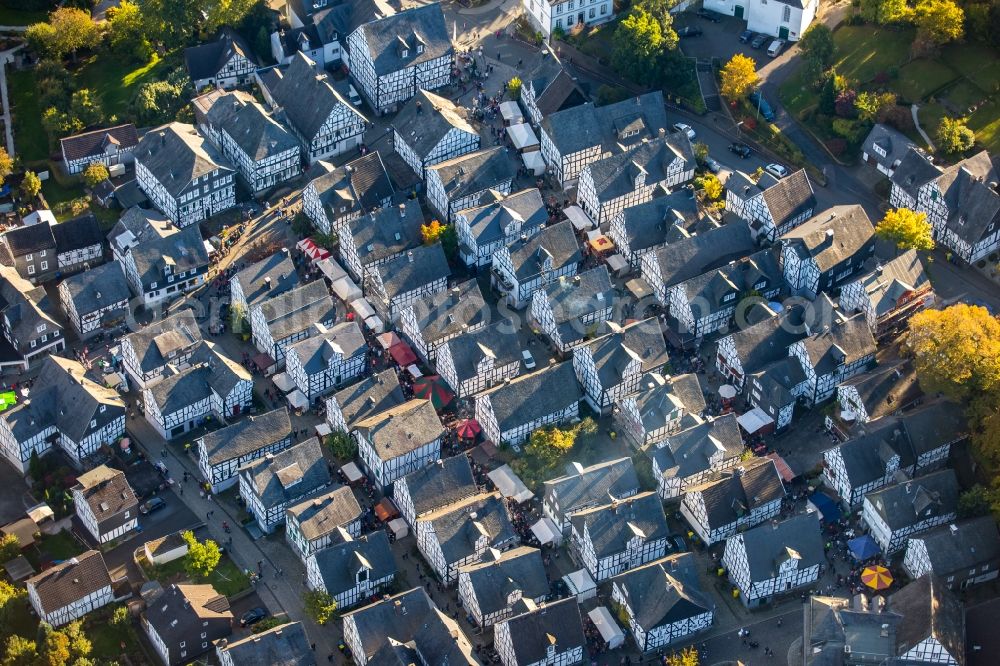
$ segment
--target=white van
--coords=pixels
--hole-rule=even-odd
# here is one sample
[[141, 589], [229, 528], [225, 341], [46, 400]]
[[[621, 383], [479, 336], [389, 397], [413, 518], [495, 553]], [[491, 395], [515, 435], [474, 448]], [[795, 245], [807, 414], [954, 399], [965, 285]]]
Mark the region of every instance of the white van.
[[767, 50], [768, 56], [773, 58], [777, 56], [782, 50], [785, 44], [785, 40], [777, 39], [771, 43]]
[[353, 85], [354, 84], [349, 84], [349, 91], [348, 89], [350, 103], [357, 107], [360, 107], [362, 103], [361, 99]]

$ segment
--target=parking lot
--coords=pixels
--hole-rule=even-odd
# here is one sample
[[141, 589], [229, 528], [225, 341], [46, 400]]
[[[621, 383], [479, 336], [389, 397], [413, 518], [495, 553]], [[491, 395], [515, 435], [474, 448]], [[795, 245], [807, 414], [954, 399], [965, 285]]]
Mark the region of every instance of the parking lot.
[[685, 55], [702, 60], [715, 59], [724, 64], [737, 53], [747, 55], [755, 60], [759, 69], [770, 61], [765, 49], [774, 38], [768, 38], [760, 48], [754, 49], [747, 43], [740, 43], [739, 36], [746, 28], [746, 20], [715, 14], [719, 20], [715, 22], [698, 16], [693, 12], [682, 12], [675, 17], [675, 28], [679, 31], [685, 27], [700, 28], [703, 34], [682, 39], [679, 46]]

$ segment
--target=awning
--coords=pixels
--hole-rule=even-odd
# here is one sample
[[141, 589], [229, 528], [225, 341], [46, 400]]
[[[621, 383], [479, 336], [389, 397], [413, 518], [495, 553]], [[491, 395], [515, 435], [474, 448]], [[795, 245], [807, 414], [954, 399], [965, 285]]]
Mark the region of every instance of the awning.
[[848, 548], [853, 556], [859, 560], [865, 560], [874, 557], [880, 553], [880, 549], [878, 545], [871, 536], [866, 534], [848, 541]]
[[297, 248], [302, 251], [315, 262], [325, 259], [330, 257], [330, 252], [317, 244], [310, 238], [306, 238], [299, 241], [296, 245]]
[[327, 436], [332, 433], [332, 429], [327, 423], [323, 422], [316, 425], [315, 428], [316, 435], [322, 438]]
[[216, 252], [216, 247], [208, 240], [203, 240], [203, 245], [206, 253], [210, 256]]
[[316, 262], [316, 265], [326, 278], [333, 282], [338, 280], [347, 276], [346, 271], [333, 259], [328, 257]]
[[409, 534], [409, 529], [406, 521], [402, 518], [396, 518], [388, 522], [388, 526], [397, 540], [405, 537]]
[[823, 493], [817, 492], [809, 496], [808, 503], [819, 512], [823, 520], [829, 523], [838, 521], [841, 517], [841, 512], [839, 507], [833, 499]]
[[22, 550], [34, 544], [34, 533], [38, 531], [37, 524], [30, 518], [26, 517], [0, 527], [0, 531], [5, 535], [13, 535], [17, 537], [19, 545]]
[[35, 523], [40, 525], [43, 521], [54, 518], [54, 512], [48, 504], [44, 503], [41, 503], [27, 510], [27, 514]]
[[607, 257], [607, 263], [610, 270], [617, 275], [623, 275], [630, 270], [630, 265], [623, 255], [615, 253]]
[[588, 247], [592, 252], [599, 253], [607, 252], [613, 250], [615, 246], [612, 240], [605, 235], [601, 234], [588, 241]]
[[536, 176], [540, 176], [545, 173], [546, 165], [543, 157], [540, 151], [530, 151], [522, 154], [522, 159], [525, 166], [527, 168]]
[[532, 128], [525, 122], [520, 124], [512, 125], [506, 128], [508, 133], [515, 148], [519, 151], [529, 148], [538, 146], [539, 142]]
[[419, 379], [424, 375], [416, 364], [409, 364], [404, 370], [414, 379]]
[[737, 417], [737, 422], [748, 434], [752, 434], [765, 427], [774, 423], [773, 419], [757, 406], [752, 409]]
[[765, 456], [773, 461], [778, 472], [782, 479], [787, 483], [792, 482], [796, 475], [794, 473], [788, 465], [779, 454], [773, 452]]
[[377, 314], [368, 301], [364, 298], [359, 298], [350, 302], [351, 309], [363, 320], [367, 319], [369, 317]]
[[496, 486], [504, 497], [513, 499], [516, 503], [522, 503], [530, 500], [534, 495], [508, 465], [506, 464], [486, 474]]
[[355, 282], [348, 277], [344, 276], [332, 282], [331, 287], [334, 293], [344, 302], [349, 302], [362, 297], [364, 292], [357, 286]]
[[392, 331], [377, 335], [376, 339], [383, 350], [388, 350], [397, 344], [400, 344], [402, 341], [396, 333]]
[[531, 526], [531, 531], [541, 544], [545, 545], [551, 543], [558, 544], [562, 539], [562, 534], [551, 520], [547, 517], [544, 517]]
[[382, 333], [384, 330], [384, 322], [376, 315], [372, 315], [364, 319], [364, 323], [368, 329], [376, 333]]
[[349, 462], [341, 467], [341, 471], [350, 484], [362, 479], [364, 476], [355, 462]]
[[276, 365], [276, 361], [268, 354], [262, 352], [253, 356], [253, 362], [261, 372], [266, 372], [271, 368]]
[[305, 409], [309, 407], [309, 402], [307, 398], [300, 390], [297, 389], [286, 396], [289, 403], [294, 409]]
[[392, 358], [401, 368], [417, 362], [417, 357], [409, 346], [404, 342], [400, 342], [389, 348], [389, 353]]
[[596, 596], [596, 585], [588, 573], [585, 568], [571, 573], [563, 577], [571, 594], [577, 596], [578, 603], [583, 603], [585, 600]]
[[399, 512], [393, 503], [388, 498], [384, 498], [375, 505], [374, 509], [376, 516], [379, 520], [384, 522], [399, 517]]
[[289, 376], [287, 373], [283, 372], [277, 374], [272, 377], [272, 380], [279, 390], [281, 390], [284, 394], [296, 388], [294, 381]]
[[653, 294], [653, 290], [646, 281], [640, 278], [629, 279], [625, 284], [626, 289], [636, 298], [640, 300]]
[[607, 608], [602, 605], [588, 612], [588, 616], [600, 633], [602, 638], [608, 645], [609, 649], [615, 649], [620, 646], [624, 641], [625, 635]]
[[12, 560], [3, 564], [3, 567], [10, 578], [15, 583], [28, 578], [34, 575], [35, 571], [33, 567], [27, 559], [23, 556], [18, 556]]
[[564, 214], [576, 230], [580, 231], [592, 229], [595, 225], [588, 215], [584, 212], [582, 208], [576, 205], [572, 205], [563, 209]]
[[506, 101], [501, 103], [499, 107], [503, 120], [509, 124], [523, 123], [524, 119], [520, 107], [516, 101]]

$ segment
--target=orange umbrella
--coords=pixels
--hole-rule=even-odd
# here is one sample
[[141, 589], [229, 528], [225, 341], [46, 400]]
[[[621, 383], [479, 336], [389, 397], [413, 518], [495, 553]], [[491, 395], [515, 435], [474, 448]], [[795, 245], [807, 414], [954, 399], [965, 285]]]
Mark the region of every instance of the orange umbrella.
[[879, 565], [866, 567], [861, 574], [861, 579], [864, 584], [877, 591], [886, 589], [893, 583], [893, 577], [886, 567]]

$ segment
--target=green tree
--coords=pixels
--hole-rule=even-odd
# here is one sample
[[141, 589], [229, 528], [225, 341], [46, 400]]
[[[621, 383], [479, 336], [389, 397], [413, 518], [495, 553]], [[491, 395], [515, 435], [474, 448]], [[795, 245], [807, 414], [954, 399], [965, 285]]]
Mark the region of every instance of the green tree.
[[39, 637], [36, 641], [39, 653], [38, 662], [40, 666], [64, 666], [71, 660], [70, 638], [64, 633], [55, 629], [43, 621], [39, 626]]
[[918, 31], [918, 39], [922, 38], [938, 46], [961, 39], [964, 33], [964, 11], [952, 0], [921, 0], [916, 6], [914, 13], [914, 21]]
[[880, 238], [894, 243], [898, 249], [903, 250], [913, 249], [920, 251], [928, 251], [933, 249], [935, 245], [932, 234], [932, 228], [925, 213], [902, 208], [887, 211], [875, 228], [875, 232]]
[[520, 99], [523, 82], [519, 77], [515, 76], [508, 83], [508, 94], [512, 100], [518, 100]]
[[721, 71], [720, 93], [729, 101], [735, 101], [745, 97], [759, 84], [759, 78], [757, 74], [755, 61], [751, 58], [738, 52], [728, 61]]
[[975, 134], [972, 129], [968, 127], [966, 118], [951, 118], [947, 116], [942, 118], [935, 136], [938, 147], [948, 153], [959, 153], [970, 149], [975, 144]]
[[38, 662], [38, 653], [36, 643], [31, 640], [18, 635], [13, 635], [8, 637], [5, 646], [5, 652], [3, 660], [3, 666], [37, 666]]
[[16, 586], [4, 580], [0, 580], [0, 635], [7, 633], [3, 628], [11, 626], [12, 618], [24, 609], [27, 601], [27, 594], [25, 589]]
[[99, 97], [90, 89], [82, 88], [72, 93], [70, 104], [70, 114], [75, 118], [79, 120], [83, 127], [88, 127], [96, 125], [104, 121], [104, 114]]
[[147, 62], [153, 53], [153, 48], [146, 34], [142, 10], [138, 4], [129, 0], [122, 0], [118, 6], [109, 8], [106, 13], [109, 45], [114, 53], [134, 61]]
[[860, 11], [862, 16], [867, 22], [880, 24], [899, 23], [908, 19], [912, 11], [908, 6], [905, 0], [860, 0]]
[[270, 616], [252, 625], [251, 632], [255, 634], [264, 632], [279, 626], [282, 626], [289, 623], [289, 620], [285, 617], [280, 617]]
[[109, 178], [109, 170], [103, 163], [97, 162], [93, 162], [83, 171], [82, 176], [84, 183], [87, 187], [92, 188]]
[[326, 444], [338, 461], [350, 461], [355, 459], [358, 454], [358, 449], [356, 441], [347, 433], [339, 430], [333, 432], [327, 436]]
[[679, 39], [673, 27], [673, 16], [669, 10], [678, 3], [674, 0], [637, 0], [634, 5], [642, 9], [656, 20], [660, 27], [661, 35], [663, 39], [662, 48], [665, 50], [672, 50], [677, 47]]
[[996, 493], [991, 491], [987, 488], [980, 484], [976, 484], [960, 494], [957, 507], [958, 517], [963, 519], [983, 516], [989, 514], [992, 506], [996, 499]]
[[236, 26], [244, 20], [258, 2], [258, 0], [215, 0], [208, 4], [205, 21], [202, 27], [208, 33], [213, 33], [223, 26]]
[[634, 7], [620, 23], [613, 34], [612, 59], [614, 65], [623, 75], [640, 83], [649, 83], [656, 75], [656, 59], [664, 47], [664, 39], [659, 22], [650, 14], [640, 7]]
[[325, 625], [332, 616], [337, 607], [336, 602], [330, 594], [321, 590], [311, 590], [303, 593], [304, 610], [307, 616], [320, 625]]
[[693, 146], [694, 154], [696, 158], [696, 162], [700, 165], [704, 165], [710, 154], [710, 148], [703, 142], [694, 142]]
[[92, 49], [100, 43], [101, 35], [100, 29], [92, 19], [89, 12], [73, 7], [60, 7], [51, 13], [47, 23], [30, 25], [25, 36], [32, 48], [44, 54], [60, 59], [68, 55], [74, 56], [79, 49]]
[[210, 539], [199, 542], [191, 531], [184, 531], [181, 536], [188, 546], [188, 552], [185, 557], [184, 565], [187, 572], [193, 579], [203, 580], [209, 576], [216, 568], [221, 558], [221, 552], [216, 542]]
[[706, 199], [710, 201], [714, 201], [721, 198], [723, 191], [723, 186], [720, 180], [713, 174], [707, 173], [695, 180], [696, 187], [702, 190]]
[[21, 547], [18, 537], [14, 534], [5, 534], [0, 536], [0, 565], [16, 558], [21, 555]]
[[826, 73], [820, 93], [819, 104], [820, 112], [829, 115], [833, 115], [836, 110], [836, 101], [838, 97], [847, 87], [847, 83], [846, 78], [836, 73], [835, 68], [832, 68]]
[[61, 631], [67, 638], [72, 661], [87, 657], [91, 654], [92, 648], [92, 642], [85, 634], [83, 630], [83, 625], [81, 620], [75, 620], [62, 628]]
[[895, 94], [890, 92], [862, 92], [857, 95], [854, 103], [859, 119], [865, 122], [875, 122], [880, 113], [890, 107], [895, 105], [897, 99]]
[[55, 43], [57, 39], [55, 29], [51, 24], [44, 22], [30, 24], [24, 34], [26, 42], [31, 50], [43, 56], [58, 56], [55, 52]]
[[207, 8], [205, 0], [143, 0], [141, 7], [143, 13], [146, 32], [152, 40], [162, 42], [168, 50], [187, 44], [197, 31], [198, 27], [203, 24]]
[[8, 176], [13, 172], [14, 164], [13, 160], [6, 150], [6, 149], [0, 147], [0, 185], [2, 185], [7, 176]]
[[828, 26], [819, 22], [814, 22], [805, 32], [799, 42], [799, 46], [805, 58], [818, 62], [823, 70], [827, 69], [833, 64], [836, 48], [832, 32]]
[[31, 200], [35, 198], [41, 190], [41, 182], [38, 176], [32, 171], [27, 171], [24, 175], [21, 185], [21, 190], [22, 194], [26, 199]]
[[835, 118], [831, 124], [831, 128], [835, 134], [843, 138], [850, 143], [857, 143], [861, 141], [866, 131], [865, 125], [854, 120], [842, 118]]

